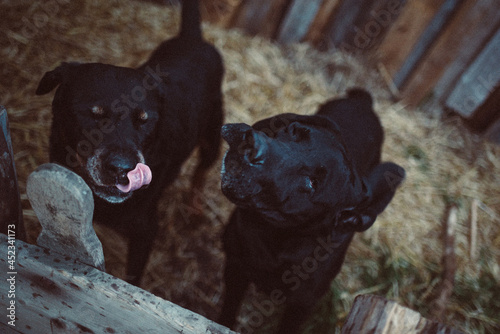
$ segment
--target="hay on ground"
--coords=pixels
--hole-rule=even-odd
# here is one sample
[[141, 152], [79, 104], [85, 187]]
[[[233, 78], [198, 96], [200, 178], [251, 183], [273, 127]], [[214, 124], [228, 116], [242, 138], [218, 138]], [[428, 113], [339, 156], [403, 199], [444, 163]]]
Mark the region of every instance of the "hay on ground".
[[[412, 110], [399, 103], [391, 103], [383, 81], [377, 73], [366, 68], [359, 61], [341, 53], [320, 53], [303, 44], [280, 46], [263, 39], [204, 25], [205, 36], [223, 53], [226, 69], [224, 85], [226, 121], [251, 123], [268, 116], [286, 112], [312, 114], [322, 102], [343, 94], [347, 88], [355, 86], [367, 88], [376, 98], [376, 108], [386, 132], [384, 159], [396, 162], [407, 170], [407, 179], [390, 205], [371, 229], [355, 238], [342, 271], [334, 283], [334, 290], [320, 306], [310, 325], [310, 333], [321, 333], [320, 321], [340, 327], [357, 293], [383, 294], [432, 317], [432, 304], [439, 282], [442, 243], [440, 238], [443, 215], [449, 202], [458, 203], [459, 213], [456, 241], [457, 265], [456, 288], [450, 301], [444, 321], [471, 333], [498, 330], [500, 306], [492, 294], [500, 276], [500, 182], [497, 171], [500, 166], [499, 149], [470, 134], [455, 120], [441, 120], [431, 116], [431, 112]], [[34, 95], [38, 81], [44, 73], [64, 61], [102, 62], [125, 66], [138, 66], [161, 41], [175, 35], [179, 22], [178, 8], [137, 1], [75, 1], [39, 2], [21, 1], [2, 2], [0, 53], [3, 61], [0, 70], [0, 101], [8, 110], [16, 162], [30, 242], [35, 242], [39, 226], [25, 194], [27, 176], [39, 165], [48, 161], [48, 139], [50, 128], [52, 94], [38, 97]], [[220, 192], [220, 163], [212, 168], [203, 195], [205, 219], [194, 220], [185, 200], [196, 155], [186, 163], [180, 177], [165, 193], [160, 205], [162, 225], [142, 288], [215, 320], [221, 304], [223, 256], [219, 237], [233, 207]], [[97, 231], [104, 244], [108, 271], [122, 278], [126, 242], [113, 231], [97, 225]], [[471, 204], [475, 200], [479, 202], [477, 246], [478, 259], [471, 259], [468, 221]], [[251, 313], [251, 300], [249, 296], [243, 319]]]

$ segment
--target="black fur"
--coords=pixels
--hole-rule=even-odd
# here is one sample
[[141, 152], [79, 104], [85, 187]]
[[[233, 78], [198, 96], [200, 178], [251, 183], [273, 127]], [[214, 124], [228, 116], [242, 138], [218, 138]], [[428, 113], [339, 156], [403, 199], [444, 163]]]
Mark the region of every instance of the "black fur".
[[[53, 119], [50, 143], [50, 160], [68, 167], [80, 174], [93, 190], [95, 202], [95, 219], [125, 232], [129, 238], [127, 276], [129, 281], [138, 286], [158, 228], [157, 205], [163, 189], [177, 177], [180, 167], [195, 147], [199, 146], [201, 159], [193, 180], [193, 188], [202, 187], [204, 172], [217, 160], [220, 143], [220, 130], [223, 120], [221, 85], [224, 70], [221, 57], [216, 49], [204, 41], [201, 34], [198, 0], [184, 0], [182, 12], [182, 27], [178, 36], [162, 43], [141, 67], [134, 69], [98, 63], [83, 64], [75, 63], [64, 63], [52, 71], [46, 73], [39, 84], [36, 94], [46, 94], [58, 86], [53, 102]], [[116, 184], [128, 184], [127, 173], [140, 162], [148, 165], [152, 172], [152, 181], [149, 186], [130, 193], [124, 193], [117, 189]]]
[[[222, 191], [237, 207], [231, 217], [223, 238], [227, 259], [225, 272], [226, 296], [220, 319], [221, 324], [234, 326], [238, 310], [248, 284], [252, 282], [271, 296], [261, 308], [268, 313], [279, 304], [286, 303], [285, 313], [278, 332], [282, 334], [297, 333], [318, 300], [329, 288], [331, 281], [339, 272], [354, 233], [368, 229], [389, 203], [406, 174], [397, 164], [380, 162], [383, 131], [379, 121], [372, 108], [372, 97], [362, 89], [350, 90], [347, 98], [330, 101], [322, 106], [314, 116], [302, 116], [294, 114], [283, 114], [257, 122], [251, 127], [244, 124], [230, 124], [223, 127], [222, 136], [231, 145], [225, 157], [222, 174]], [[250, 332], [257, 329], [248, 324], [243, 329]]]

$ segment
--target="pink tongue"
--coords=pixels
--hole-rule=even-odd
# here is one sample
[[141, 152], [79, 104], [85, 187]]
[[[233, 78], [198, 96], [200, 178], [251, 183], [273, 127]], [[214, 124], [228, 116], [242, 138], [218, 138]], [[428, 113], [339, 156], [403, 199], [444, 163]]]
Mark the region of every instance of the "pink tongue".
[[130, 182], [126, 185], [117, 184], [116, 187], [121, 191], [125, 193], [136, 190], [150, 183], [152, 179], [152, 173], [150, 169], [146, 164], [138, 163], [135, 169], [127, 173], [127, 176]]

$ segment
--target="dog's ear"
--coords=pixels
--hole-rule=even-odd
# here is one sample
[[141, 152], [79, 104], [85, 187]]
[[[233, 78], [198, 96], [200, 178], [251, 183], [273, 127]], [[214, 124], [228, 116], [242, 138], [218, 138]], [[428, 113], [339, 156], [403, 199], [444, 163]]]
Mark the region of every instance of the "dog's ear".
[[53, 70], [45, 73], [40, 82], [38, 86], [36, 91], [36, 95], [43, 95], [48, 93], [51, 91], [64, 81], [65, 78], [68, 77], [73, 69], [79, 65], [79, 63], [69, 63], [63, 62], [62, 64]]
[[360, 232], [364, 231], [371, 227], [380, 213], [385, 209], [392, 199], [398, 187], [403, 181], [405, 177], [405, 170], [401, 167], [393, 163], [384, 163], [377, 166], [366, 179], [363, 180], [365, 190], [364, 194], [364, 198], [357, 206], [348, 208], [340, 212], [336, 218], [336, 228], [343, 231]]

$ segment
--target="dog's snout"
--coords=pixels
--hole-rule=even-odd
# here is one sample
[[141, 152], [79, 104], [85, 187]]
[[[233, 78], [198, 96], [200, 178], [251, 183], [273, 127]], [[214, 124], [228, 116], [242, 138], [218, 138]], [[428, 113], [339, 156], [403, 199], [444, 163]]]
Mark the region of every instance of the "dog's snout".
[[251, 130], [249, 130], [245, 133], [243, 143], [245, 148], [244, 151], [245, 159], [250, 163], [254, 165], [258, 165], [263, 163], [266, 154], [268, 149], [267, 137], [262, 133]]
[[119, 184], [126, 185], [130, 182], [126, 174], [131, 171], [136, 167], [137, 161], [133, 158], [120, 155], [111, 155], [107, 160], [105, 166], [106, 170], [112, 177], [116, 178], [116, 182]]
[[245, 134], [248, 130], [251, 130], [251, 127], [249, 125], [241, 123], [233, 123], [231, 124], [227, 124], [222, 126], [221, 133], [223, 139], [229, 144], [231, 148], [240, 144]]

